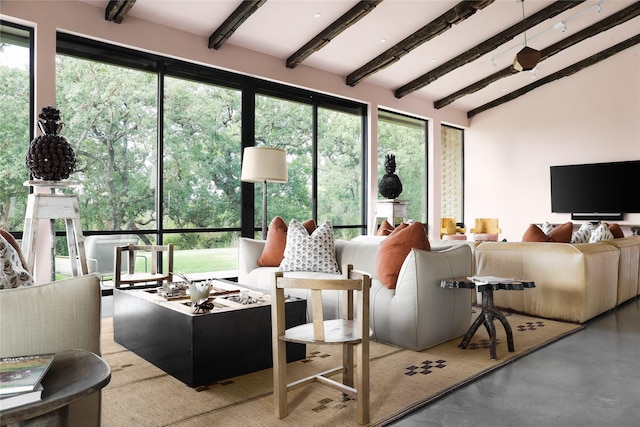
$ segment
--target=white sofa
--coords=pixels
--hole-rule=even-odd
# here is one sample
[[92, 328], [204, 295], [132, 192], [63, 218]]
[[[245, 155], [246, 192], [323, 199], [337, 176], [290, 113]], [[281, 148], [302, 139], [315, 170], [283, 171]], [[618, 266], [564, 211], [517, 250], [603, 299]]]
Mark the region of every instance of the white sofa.
[[[85, 349], [100, 355], [101, 296], [98, 276], [87, 275], [30, 287], [0, 290], [0, 357], [4, 357], [63, 351], [71, 349]], [[71, 404], [69, 412], [69, 425], [79, 427], [100, 427], [101, 392], [97, 392], [89, 396]]]
[[[379, 246], [379, 239], [362, 239], [363, 241], [336, 240], [335, 245], [338, 265], [352, 264], [356, 270], [364, 271], [372, 276], [372, 283], [370, 299], [370, 323], [375, 341], [391, 344], [414, 350], [421, 350], [463, 335], [471, 324], [472, 292], [464, 289], [444, 289], [439, 286], [442, 279], [466, 276], [472, 274], [472, 259], [470, 247], [465, 244], [440, 251], [428, 251], [412, 249], [401, 267], [396, 289], [388, 289], [377, 280], [375, 269], [376, 254]], [[270, 291], [274, 283], [274, 274], [278, 267], [259, 267], [257, 261], [263, 250], [266, 241], [241, 238], [239, 244], [239, 283], [256, 287]], [[340, 294], [336, 292], [325, 299], [325, 317], [336, 318]], [[285, 276], [308, 277], [321, 277], [332, 276], [325, 273], [299, 272], [285, 272]], [[306, 291], [299, 294], [290, 293], [294, 296], [307, 298]]]

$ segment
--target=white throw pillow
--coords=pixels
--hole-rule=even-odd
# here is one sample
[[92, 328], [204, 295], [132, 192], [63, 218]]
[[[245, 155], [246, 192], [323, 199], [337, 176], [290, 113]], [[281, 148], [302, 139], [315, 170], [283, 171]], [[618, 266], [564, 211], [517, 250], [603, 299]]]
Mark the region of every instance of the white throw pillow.
[[590, 222], [586, 222], [581, 225], [578, 231], [574, 232], [572, 236], [571, 243], [589, 243], [592, 232], [596, 228], [594, 224]]
[[340, 273], [336, 258], [333, 229], [330, 221], [326, 221], [317, 227], [315, 231], [310, 235], [303, 225], [293, 218], [288, 227], [284, 257], [280, 265], [280, 271], [305, 271], [329, 273]]
[[19, 255], [15, 248], [0, 234], [0, 289], [9, 289], [30, 286], [34, 285], [33, 278], [29, 272], [23, 268]]
[[604, 240], [613, 240], [614, 236], [608, 228], [607, 225], [602, 223], [592, 231], [591, 235], [589, 239], [589, 243], [593, 243]]

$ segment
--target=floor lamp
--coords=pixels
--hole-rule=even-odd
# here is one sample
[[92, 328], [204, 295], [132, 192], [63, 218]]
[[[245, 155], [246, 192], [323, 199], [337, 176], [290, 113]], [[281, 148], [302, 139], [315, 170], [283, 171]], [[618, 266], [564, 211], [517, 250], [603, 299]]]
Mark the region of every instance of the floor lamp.
[[246, 147], [244, 150], [241, 177], [241, 181], [245, 182], [256, 183], [263, 182], [262, 221], [262, 239], [266, 241], [267, 229], [267, 183], [287, 183], [287, 170], [286, 153], [283, 149], [267, 147]]

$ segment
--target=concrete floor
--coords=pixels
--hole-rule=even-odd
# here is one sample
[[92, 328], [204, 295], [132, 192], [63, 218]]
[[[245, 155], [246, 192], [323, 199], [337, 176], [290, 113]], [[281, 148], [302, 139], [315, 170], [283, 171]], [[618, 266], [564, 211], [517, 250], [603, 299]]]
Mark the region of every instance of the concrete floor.
[[[503, 426], [508, 427], [589, 427], [593, 426], [630, 427], [640, 425], [640, 299], [636, 298], [613, 311], [588, 322], [585, 329], [541, 349], [497, 370], [490, 374], [391, 424], [397, 427], [467, 427]], [[103, 317], [112, 316], [113, 308], [111, 295], [103, 298]]]
[[588, 427], [595, 426], [628, 427], [640, 425], [640, 299], [636, 298], [613, 311], [588, 322], [585, 329], [549, 345], [462, 388], [392, 424], [397, 427], [431, 426], [480, 427], [488, 426], [523, 427]]

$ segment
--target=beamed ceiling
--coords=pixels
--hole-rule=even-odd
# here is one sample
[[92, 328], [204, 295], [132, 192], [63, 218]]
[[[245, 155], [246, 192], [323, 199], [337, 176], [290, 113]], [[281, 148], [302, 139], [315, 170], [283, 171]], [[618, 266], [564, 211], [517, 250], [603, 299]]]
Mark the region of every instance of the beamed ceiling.
[[[452, 107], [467, 112], [468, 117], [526, 94], [540, 86], [561, 79], [608, 58], [640, 42], [640, 2], [617, 0], [558, 1], [526, 0], [437, 1], [431, 0], [249, 0], [123, 0], [109, 1], [85, 0], [105, 9], [105, 19], [124, 26], [129, 16], [139, 18], [199, 35], [215, 55], [231, 44], [282, 59], [282, 67], [292, 69], [304, 65], [343, 76], [345, 85], [352, 86], [365, 82], [389, 89], [398, 98], [418, 96], [431, 102], [436, 109]], [[525, 31], [528, 47], [539, 50], [542, 58], [533, 71], [516, 71], [513, 67], [514, 56], [524, 47]], [[638, 72], [636, 67], [629, 67], [629, 72]]]

